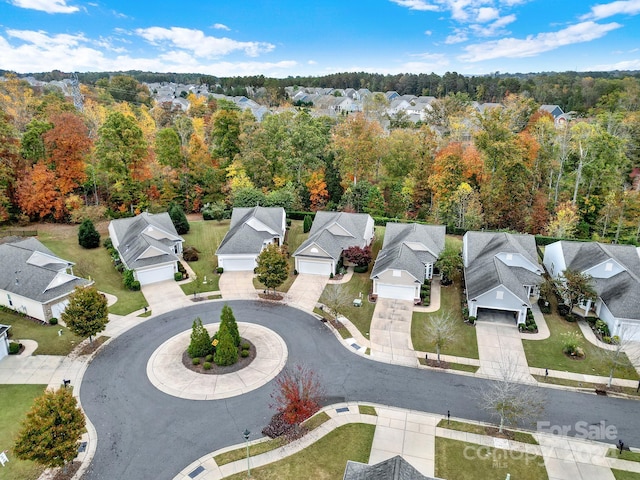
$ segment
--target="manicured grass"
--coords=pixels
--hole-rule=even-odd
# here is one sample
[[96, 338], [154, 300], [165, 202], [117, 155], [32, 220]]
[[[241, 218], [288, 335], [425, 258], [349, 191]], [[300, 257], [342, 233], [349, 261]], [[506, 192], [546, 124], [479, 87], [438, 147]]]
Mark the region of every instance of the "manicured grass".
[[640, 480], [640, 473], [632, 472], [625, 471], [616, 469], [610, 469], [613, 474], [616, 480]]
[[455, 320], [456, 330], [456, 336], [453, 341], [441, 349], [441, 354], [452, 355], [462, 357], [479, 359], [477, 341], [476, 328], [463, 322], [461, 303], [461, 288], [458, 282], [449, 286], [441, 287], [441, 306], [439, 311], [431, 313], [414, 312], [412, 322], [411, 334], [414, 349], [418, 351], [436, 352], [436, 348], [431, 339], [427, 336], [425, 328], [429, 319], [446, 312], [450, 314]]
[[301, 424], [309, 431], [312, 431], [324, 423], [330, 420], [329, 415], [324, 411], [316, 414]]
[[[283, 284], [276, 288], [276, 291], [286, 293], [294, 282], [296, 278], [294, 274], [295, 264], [295, 260], [292, 255], [295, 251], [308, 237], [308, 233], [303, 233], [303, 221], [292, 221], [290, 227], [288, 228], [285, 240], [285, 244], [290, 255], [288, 261], [288, 267], [289, 275]], [[265, 286], [254, 276], [253, 281], [254, 287], [258, 290], [264, 290]]]
[[[335, 479], [342, 479], [347, 459], [364, 463], [368, 462], [371, 447], [375, 430], [375, 425], [359, 424], [349, 424], [338, 428], [305, 449], [291, 456], [274, 463], [250, 470], [252, 478], [259, 480]], [[246, 479], [246, 471], [226, 478], [236, 480]]]
[[524, 480], [549, 480], [542, 456], [525, 454], [521, 452], [512, 451], [482, 446], [445, 438], [437, 437], [435, 443], [436, 447], [435, 462], [435, 476], [450, 480], [505, 479], [509, 473], [513, 479]]
[[181, 285], [182, 290], [186, 295], [190, 295], [197, 291], [202, 292], [219, 291], [219, 275], [214, 272], [218, 265], [215, 253], [229, 228], [230, 220], [218, 221], [205, 221], [203, 220], [190, 222], [190, 232], [181, 236], [185, 239], [184, 247], [193, 246], [200, 252], [198, 261], [187, 263], [202, 282], [205, 276], [208, 283], [204, 284], [200, 281], [193, 281]]
[[[51, 229], [47, 232], [40, 232], [38, 239], [59, 257], [77, 263], [74, 267], [74, 273], [79, 276], [93, 279], [98, 290], [117, 296], [118, 301], [109, 308], [109, 312], [118, 315], [125, 315], [144, 307], [147, 303], [141, 291], [136, 292], [125, 289], [122, 282], [122, 275], [114, 269], [110, 256], [103, 246], [88, 250], [78, 245], [77, 234], [77, 227], [62, 226], [58, 229]], [[101, 241], [107, 238], [103, 235]]]
[[635, 388], [627, 387], [611, 386], [613, 387], [607, 389], [605, 385], [566, 379], [551, 377], [546, 377], [543, 375], [533, 375], [537, 382], [543, 383], [566, 386], [577, 388], [586, 388], [597, 389], [604, 388], [613, 393], [622, 393], [634, 396], [640, 396], [640, 394]]
[[[476, 424], [456, 421], [443, 419], [438, 423], [437, 427], [482, 435], [496, 436], [497, 428]], [[508, 430], [504, 430], [512, 440], [523, 443], [538, 445], [537, 441], [531, 434], [524, 432], [512, 430]]]
[[[323, 298], [328, 290], [337, 288], [342, 289], [346, 298], [349, 299], [349, 303], [342, 308], [341, 314], [352, 322], [365, 337], [368, 337], [370, 329], [371, 321], [375, 308], [375, 304], [368, 301], [368, 295], [371, 289], [372, 282], [369, 278], [370, 272], [364, 273], [354, 273], [350, 281], [344, 284], [328, 284], [320, 298], [320, 303], [324, 303]], [[359, 307], [352, 306], [351, 299], [359, 298], [362, 293], [362, 305]]]
[[[551, 334], [549, 338], [544, 340], [522, 340], [529, 367], [542, 368], [608, 377], [610, 372], [600, 357], [599, 352], [600, 348], [587, 341], [583, 336], [577, 323], [568, 322], [558, 315], [555, 313], [544, 315]], [[574, 332], [582, 338], [581, 346], [585, 353], [584, 359], [576, 360], [568, 357], [562, 351], [562, 334], [567, 332]], [[639, 375], [627, 359], [627, 366], [615, 368], [614, 377], [619, 378], [637, 380]]]
[[[38, 347], [33, 354], [46, 355], [56, 355], [67, 356], [83, 339], [71, 333], [66, 327], [60, 325], [50, 325], [26, 318], [16, 313], [4, 311], [0, 311], [0, 324], [11, 325], [9, 332], [12, 340], [29, 339], [38, 342]], [[59, 330], [63, 331], [63, 335], [58, 335]]]
[[377, 416], [377, 411], [376, 413], [375, 407], [366, 405], [359, 405], [359, 413], [361, 414], [368, 415]]
[[[455, 370], [473, 373], [477, 372], [479, 368], [478, 366], [458, 363], [448, 362], [445, 367], [452, 370]], [[422, 365], [427, 365], [425, 358], [420, 358], [418, 362]]]
[[12, 451], [14, 439], [20, 429], [23, 420], [27, 412], [31, 407], [33, 400], [44, 392], [46, 385], [0, 385], [0, 433], [0, 451], [8, 450], [9, 461], [4, 467], [0, 467], [0, 480], [32, 480], [37, 479], [44, 469], [34, 462], [20, 460], [14, 456]]
[[620, 454], [618, 449], [614, 448], [610, 448], [607, 452], [607, 457], [636, 462], [640, 462], [640, 453], [629, 451], [623, 450], [622, 454]]

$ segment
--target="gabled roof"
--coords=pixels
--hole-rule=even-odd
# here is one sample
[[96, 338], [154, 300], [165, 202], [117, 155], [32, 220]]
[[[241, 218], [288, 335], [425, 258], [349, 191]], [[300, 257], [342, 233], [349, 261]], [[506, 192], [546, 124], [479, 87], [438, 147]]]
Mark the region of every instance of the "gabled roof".
[[440, 225], [427, 225], [415, 224], [387, 223], [382, 249], [378, 255], [371, 273], [372, 279], [388, 269], [405, 270], [415, 277], [418, 281], [423, 281], [425, 277], [425, 264], [435, 262], [444, 248], [446, 228]]
[[359, 462], [348, 460], [344, 474], [343, 480], [436, 480], [432, 477], [427, 477], [414, 468], [409, 462], [399, 455], [373, 465], [364, 464]]
[[[179, 260], [174, 251], [174, 244], [185, 241], [178, 234], [168, 213], [152, 214], [144, 212], [135, 217], [113, 220], [111, 223], [118, 245], [117, 249], [125, 265], [130, 269], [134, 269]], [[149, 252], [150, 246], [163, 253], [157, 256], [141, 258], [145, 252]]]
[[560, 241], [561, 247], [566, 263], [567, 269], [583, 272], [610, 259], [617, 261], [626, 270], [608, 278], [594, 278], [595, 290], [614, 316], [618, 318], [640, 319], [640, 264], [640, 258], [637, 248], [631, 245], [624, 245], [604, 244], [596, 242], [586, 242]]
[[30, 238], [17, 242], [0, 245], [0, 261], [3, 267], [0, 273], [0, 288], [4, 291], [25, 297], [41, 303], [45, 303], [68, 294], [72, 292], [76, 286], [84, 286], [93, 283], [88, 280], [66, 273], [67, 268], [72, 267], [74, 263], [56, 257], [51, 251], [35, 238]]
[[[527, 305], [529, 302], [522, 285], [537, 285], [542, 283], [541, 274], [543, 270], [538, 262], [536, 252], [535, 239], [532, 235], [512, 234], [501, 232], [476, 232], [470, 231], [465, 234], [465, 274], [467, 297], [471, 299], [483, 294], [496, 287], [502, 285], [521, 299]], [[522, 267], [507, 265], [496, 256], [502, 253], [520, 255], [526, 260], [538, 268], [539, 274]]]
[[222, 241], [216, 253], [217, 255], [224, 254], [259, 254], [262, 250], [265, 241], [284, 236], [283, 226], [285, 222], [285, 210], [280, 207], [263, 207], [258, 206], [250, 208], [233, 208], [229, 230]]
[[316, 214], [307, 240], [301, 244], [299, 248], [294, 252], [294, 256], [299, 254], [309, 246], [314, 244], [329, 254], [335, 260], [339, 259], [344, 249], [354, 246], [364, 247], [366, 244], [365, 236], [367, 224], [371, 217], [367, 214], [319, 211]]

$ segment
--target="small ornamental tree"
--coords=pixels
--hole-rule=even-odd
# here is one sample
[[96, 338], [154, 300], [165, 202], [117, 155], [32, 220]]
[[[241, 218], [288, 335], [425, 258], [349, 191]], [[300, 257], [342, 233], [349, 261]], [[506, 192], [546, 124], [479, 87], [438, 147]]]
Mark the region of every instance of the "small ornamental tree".
[[595, 301], [597, 298], [597, 294], [594, 288], [592, 277], [588, 274], [568, 269], [563, 272], [563, 275], [556, 280], [558, 291], [569, 307], [569, 312], [572, 312], [573, 307], [589, 300]]
[[353, 246], [348, 248], [343, 251], [343, 259], [358, 266], [367, 266], [371, 262], [372, 256], [371, 247], [367, 246], [363, 248], [357, 246]]
[[285, 368], [281, 373], [276, 380], [275, 390], [271, 396], [273, 403], [272, 408], [276, 409], [278, 414], [282, 415], [283, 420], [290, 425], [298, 426], [304, 421], [310, 417], [320, 409], [319, 402], [323, 392], [319, 378], [315, 371], [306, 366], [298, 364], [292, 368]]
[[213, 352], [212, 340], [208, 332], [202, 323], [201, 319], [198, 316], [193, 322], [192, 327], [191, 340], [187, 350], [188, 353], [191, 358], [204, 357]]
[[190, 228], [188, 221], [184, 212], [180, 206], [176, 204], [172, 204], [168, 210], [169, 215], [176, 229], [177, 233], [181, 235], [189, 232]]
[[454, 278], [458, 277], [462, 269], [463, 264], [462, 259], [459, 253], [459, 249], [452, 244], [447, 242], [436, 263], [436, 265], [439, 269], [441, 277], [441, 283], [444, 285], [449, 285], [453, 282]]
[[238, 328], [236, 320], [232, 310], [228, 305], [224, 305], [221, 312], [221, 323], [220, 330], [226, 328], [229, 332], [233, 340], [236, 347], [240, 346], [241, 339]]
[[442, 313], [430, 318], [425, 328], [425, 332], [434, 344], [436, 348], [438, 366], [440, 364], [440, 355], [441, 349], [454, 340], [457, 335], [457, 331], [454, 318], [448, 313]]
[[287, 258], [283, 249], [276, 244], [269, 244], [259, 255], [257, 259], [257, 266], [256, 271], [258, 280], [268, 289], [272, 289], [275, 295], [275, 289], [284, 283], [288, 277], [289, 268]]
[[85, 418], [70, 389], [62, 388], [55, 391], [49, 390], [35, 400], [31, 409], [28, 413], [17, 436], [13, 449], [18, 459], [34, 461], [49, 468], [62, 467], [73, 460], [77, 455], [80, 438], [85, 431]]
[[308, 233], [310, 230], [312, 226], [313, 220], [311, 216], [312, 215], [305, 215], [303, 221], [303, 233]]
[[214, 360], [215, 364], [219, 366], [226, 366], [235, 364], [238, 360], [238, 349], [234, 342], [233, 338], [228, 329], [221, 327], [217, 334], [218, 344], [215, 351]]
[[79, 245], [87, 249], [97, 248], [100, 244], [100, 235], [95, 228], [93, 222], [89, 219], [85, 219], [82, 223], [79, 228], [78, 235], [78, 241]]
[[106, 298], [94, 286], [89, 287], [76, 287], [74, 291], [69, 298], [69, 303], [61, 315], [61, 319], [74, 334], [84, 338], [89, 337], [91, 344], [93, 335], [97, 334], [105, 329], [108, 322], [108, 310]]

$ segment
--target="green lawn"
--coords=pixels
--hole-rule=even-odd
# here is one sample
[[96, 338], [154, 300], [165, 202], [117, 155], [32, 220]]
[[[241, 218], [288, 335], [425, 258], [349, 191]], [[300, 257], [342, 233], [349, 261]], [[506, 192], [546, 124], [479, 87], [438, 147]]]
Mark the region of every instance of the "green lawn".
[[[568, 386], [578, 388], [589, 388], [594, 389], [599, 388], [603, 388], [603, 384], [592, 383], [554, 377], [546, 377], [543, 375], [533, 375], [537, 382], [558, 385]], [[606, 383], [604, 386], [609, 392], [618, 393], [622, 393], [633, 396], [640, 396], [640, 392], [638, 392], [636, 387], [621, 387], [614, 385], [610, 388], [606, 387]]]
[[[475, 434], [494, 436], [497, 431], [497, 428], [478, 424], [454, 421], [450, 421], [443, 419], [438, 423], [437, 427], [438, 427]], [[511, 440], [534, 445], [538, 445], [537, 441], [530, 433], [513, 430], [508, 430], [506, 429], [502, 431], [507, 432]]]
[[[551, 333], [550, 338], [543, 340], [523, 340], [523, 344], [529, 366], [533, 367], [542, 368], [608, 377], [610, 372], [598, 354], [599, 348], [587, 341], [583, 336], [577, 323], [568, 322], [554, 312], [544, 316]], [[561, 334], [567, 332], [576, 332], [582, 339], [581, 345], [585, 353], [583, 359], [577, 360], [567, 357], [562, 351], [562, 339]], [[627, 359], [627, 366], [616, 368], [614, 376], [618, 378], [637, 380], [639, 375]]]
[[[331, 479], [342, 479], [347, 459], [364, 463], [368, 462], [371, 447], [376, 426], [365, 424], [349, 424], [338, 428], [305, 449], [291, 456], [274, 463], [259, 467], [251, 470], [251, 477], [258, 480]], [[246, 478], [246, 471], [229, 477], [228, 479], [238, 480]]]
[[31, 407], [33, 400], [44, 392], [46, 385], [0, 385], [0, 433], [0, 451], [8, 450], [7, 454], [9, 461], [4, 467], [0, 467], [0, 480], [36, 480], [44, 469], [32, 461], [21, 461], [14, 456], [12, 449], [14, 439], [27, 412]]
[[[70, 332], [67, 328], [60, 325], [52, 325], [46, 324], [26, 318], [19, 314], [5, 311], [0, 311], [0, 324], [11, 325], [9, 332], [12, 338], [16, 340], [21, 339], [26, 339], [35, 340], [39, 344], [34, 354], [47, 355], [58, 355], [65, 356], [69, 354], [82, 339]], [[61, 328], [63, 332], [62, 336], [57, 334]]]
[[476, 332], [474, 327], [463, 322], [461, 303], [461, 288], [459, 282], [456, 282], [448, 287], [441, 287], [441, 306], [439, 311], [431, 313], [414, 312], [412, 322], [411, 333], [414, 350], [421, 351], [436, 352], [436, 347], [426, 334], [425, 327], [430, 318], [438, 315], [442, 312], [448, 312], [456, 321], [457, 332], [454, 340], [440, 350], [444, 354], [477, 359], [479, 359]]
[[[286, 293], [290, 288], [296, 278], [294, 274], [295, 264], [295, 260], [292, 255], [295, 251], [308, 237], [308, 233], [303, 233], [303, 221], [292, 221], [287, 233], [285, 240], [285, 244], [290, 255], [288, 260], [289, 268], [289, 275], [286, 281], [280, 286], [276, 288], [276, 291]], [[254, 287], [258, 290], [262, 290], [266, 288], [255, 276], [253, 280]]]
[[[48, 232], [40, 232], [38, 238], [41, 242], [57, 255], [62, 258], [76, 263], [74, 267], [74, 273], [79, 276], [93, 279], [98, 290], [109, 293], [118, 297], [118, 301], [109, 308], [110, 313], [118, 315], [124, 315], [143, 308], [147, 303], [141, 291], [136, 292], [125, 289], [122, 282], [122, 276], [112, 265], [111, 258], [105, 248], [101, 247], [88, 250], [78, 245], [77, 236], [77, 227], [62, 227], [58, 229], [52, 229]], [[103, 235], [102, 240], [106, 239]]]
[[640, 480], [640, 473], [631, 472], [620, 470], [615, 469], [611, 469], [612, 472], [616, 480]]
[[624, 451], [620, 454], [618, 448], [610, 448], [607, 452], [607, 457], [620, 459], [629, 461], [640, 462], [640, 453], [623, 450]]
[[219, 288], [219, 275], [215, 273], [217, 266], [217, 258], [214, 254], [229, 228], [230, 220], [218, 221], [206, 221], [202, 220], [190, 222], [190, 232], [181, 236], [185, 239], [184, 247], [193, 246], [200, 252], [198, 261], [188, 263], [199, 278], [203, 280], [206, 275], [207, 284], [201, 284], [195, 281], [180, 285], [186, 295], [192, 294], [197, 290], [201, 292], [217, 291]]
[[[372, 282], [369, 277], [370, 272], [365, 273], [354, 273], [350, 281], [344, 284], [330, 284], [325, 287], [325, 290], [319, 299], [320, 303], [324, 303], [323, 298], [329, 289], [342, 289], [347, 303], [342, 309], [340, 313], [352, 322], [365, 337], [368, 337], [372, 318], [375, 307], [375, 304], [368, 301], [368, 295], [371, 289]], [[354, 307], [352, 303], [352, 299], [360, 298], [360, 294], [362, 294], [362, 303], [361, 307]]]
[[437, 437], [435, 443], [436, 447], [435, 462], [435, 476], [449, 480], [505, 479], [509, 473], [512, 479], [523, 480], [549, 480], [542, 456], [524, 454], [520, 452], [492, 448], [444, 438]]

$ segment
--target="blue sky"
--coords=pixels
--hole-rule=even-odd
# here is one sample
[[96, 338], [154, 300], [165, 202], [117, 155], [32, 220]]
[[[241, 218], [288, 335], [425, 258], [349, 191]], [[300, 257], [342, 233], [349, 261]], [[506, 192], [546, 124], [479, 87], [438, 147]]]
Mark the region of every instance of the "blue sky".
[[189, 72], [225, 76], [262, 74], [275, 77], [324, 74], [348, 71], [363, 71], [383, 73], [443, 73], [450, 71], [466, 74], [579, 70], [640, 70], [640, 0], [395, 0], [338, 1], [244, 0], [121, 1], [81, 0], [0, 0], [0, 68], [24, 73], [57, 70], [66, 71], [115, 71], [132, 69], [162, 72]]

